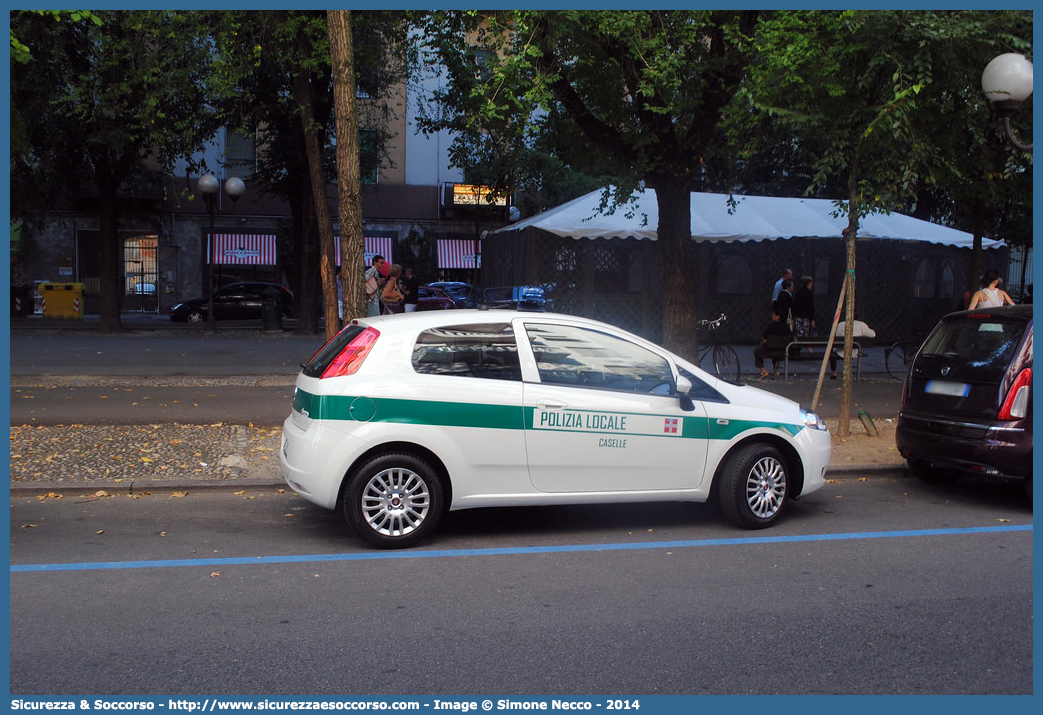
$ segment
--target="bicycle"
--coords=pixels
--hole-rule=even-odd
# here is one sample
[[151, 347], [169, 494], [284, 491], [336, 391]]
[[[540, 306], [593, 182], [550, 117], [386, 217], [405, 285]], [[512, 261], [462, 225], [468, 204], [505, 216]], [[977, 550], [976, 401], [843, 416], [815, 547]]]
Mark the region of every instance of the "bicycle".
[[908, 340], [899, 340], [884, 349], [885, 366], [891, 377], [900, 380], [904, 380], [908, 373], [912, 362], [920, 347], [920, 342]]
[[699, 320], [696, 324], [697, 329], [701, 327], [708, 327], [710, 335], [710, 339], [706, 347], [700, 349], [698, 355], [698, 362], [701, 366], [703, 360], [708, 354], [712, 354], [714, 369], [719, 378], [738, 383], [741, 375], [741, 368], [738, 354], [730, 345], [719, 338], [718, 330], [727, 317], [723, 312], [718, 318]]

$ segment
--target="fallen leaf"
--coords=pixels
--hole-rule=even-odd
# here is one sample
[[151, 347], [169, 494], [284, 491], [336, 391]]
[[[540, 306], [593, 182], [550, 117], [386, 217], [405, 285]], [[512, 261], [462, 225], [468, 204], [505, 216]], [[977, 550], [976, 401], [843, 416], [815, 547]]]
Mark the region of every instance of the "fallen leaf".
[[221, 572], [211, 572], [210, 575], [211, 578], [221, 577]]
[[184, 492], [176, 491], [171, 493], [171, 498], [181, 498], [185, 497], [190, 493], [188, 492]]
[[23, 524], [22, 523], [21, 528], [37, 528], [38, 525], [33, 523], [26, 523], [28, 524]]

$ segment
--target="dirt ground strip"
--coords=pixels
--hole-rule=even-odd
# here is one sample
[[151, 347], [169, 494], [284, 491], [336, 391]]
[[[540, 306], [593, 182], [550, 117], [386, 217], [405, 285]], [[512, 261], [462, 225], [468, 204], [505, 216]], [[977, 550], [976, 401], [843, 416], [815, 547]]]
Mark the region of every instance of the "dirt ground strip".
[[236, 479], [245, 477], [278, 479], [279, 473], [278, 453], [281, 429], [217, 423], [210, 425], [159, 424], [126, 426], [94, 425], [39, 426], [25, 425], [11, 427], [10, 460], [12, 484], [29, 484], [35, 482], [126, 481], [131, 480], [144, 482], [177, 479], [199, 481]]
[[[161, 424], [125, 426], [75, 424], [63, 426], [11, 426], [10, 431], [11, 484], [62, 483], [101, 481], [146, 483], [177, 479], [191, 482], [251, 479], [282, 480], [278, 457], [281, 429], [217, 423], [210, 425]], [[894, 446], [895, 419], [877, 420], [872, 425], [879, 433], [874, 437], [858, 419], [852, 421], [850, 438], [837, 437], [837, 422], [826, 420], [833, 438], [832, 467], [900, 467], [904, 463]]]

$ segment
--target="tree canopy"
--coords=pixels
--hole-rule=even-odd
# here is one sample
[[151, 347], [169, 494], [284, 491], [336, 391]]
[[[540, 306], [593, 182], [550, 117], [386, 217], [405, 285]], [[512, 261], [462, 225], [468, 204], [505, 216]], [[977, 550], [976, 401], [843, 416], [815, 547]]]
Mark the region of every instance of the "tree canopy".
[[191, 158], [218, 129], [216, 114], [209, 109], [212, 52], [197, 15], [162, 11], [101, 11], [90, 15], [90, 21], [59, 21], [52, 14], [18, 10], [11, 15], [11, 32], [29, 53], [11, 58], [12, 152], [12, 216], [31, 220], [41, 209], [68, 195], [95, 195], [101, 234], [101, 330], [119, 330], [123, 286], [117, 230], [120, 200], [132, 192], [161, 194], [159, 180], [179, 158]]
[[706, 11], [505, 11], [484, 13], [434, 13], [427, 17], [425, 36], [448, 71], [448, 83], [435, 98], [440, 111], [430, 113], [424, 127], [456, 131], [451, 157], [475, 179], [504, 191], [543, 188], [538, 171], [566, 165], [615, 188], [615, 197], [605, 197], [605, 207], [625, 201], [640, 184], [655, 190], [659, 207], [658, 235], [663, 257], [663, 332], [669, 345], [683, 354], [695, 354], [694, 268], [690, 236], [689, 194], [703, 183], [702, 159], [720, 137], [717, 126], [741, 81], [749, 49], [748, 37], [757, 20], [756, 12]]

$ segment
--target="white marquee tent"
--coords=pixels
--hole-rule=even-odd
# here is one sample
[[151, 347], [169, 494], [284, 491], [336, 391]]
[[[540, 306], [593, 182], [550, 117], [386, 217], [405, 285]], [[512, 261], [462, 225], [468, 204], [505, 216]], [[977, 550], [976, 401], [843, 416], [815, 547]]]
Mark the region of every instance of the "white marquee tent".
[[[692, 192], [691, 197], [692, 236], [700, 241], [735, 242], [773, 240], [797, 237], [840, 237], [847, 224], [846, 216], [833, 216], [837, 206], [829, 199], [790, 198], [734, 195], [718, 194]], [[495, 234], [537, 228], [563, 237], [580, 238], [630, 238], [655, 240], [657, 236], [658, 210], [654, 189], [635, 192], [633, 203], [618, 208], [612, 213], [598, 211], [603, 191], [595, 191], [537, 215], [491, 232]], [[970, 248], [973, 244], [973, 235], [898, 213], [869, 215], [860, 221], [859, 238], [925, 241], [944, 245]], [[1004, 245], [1002, 241], [983, 239], [983, 248], [997, 248]]]

